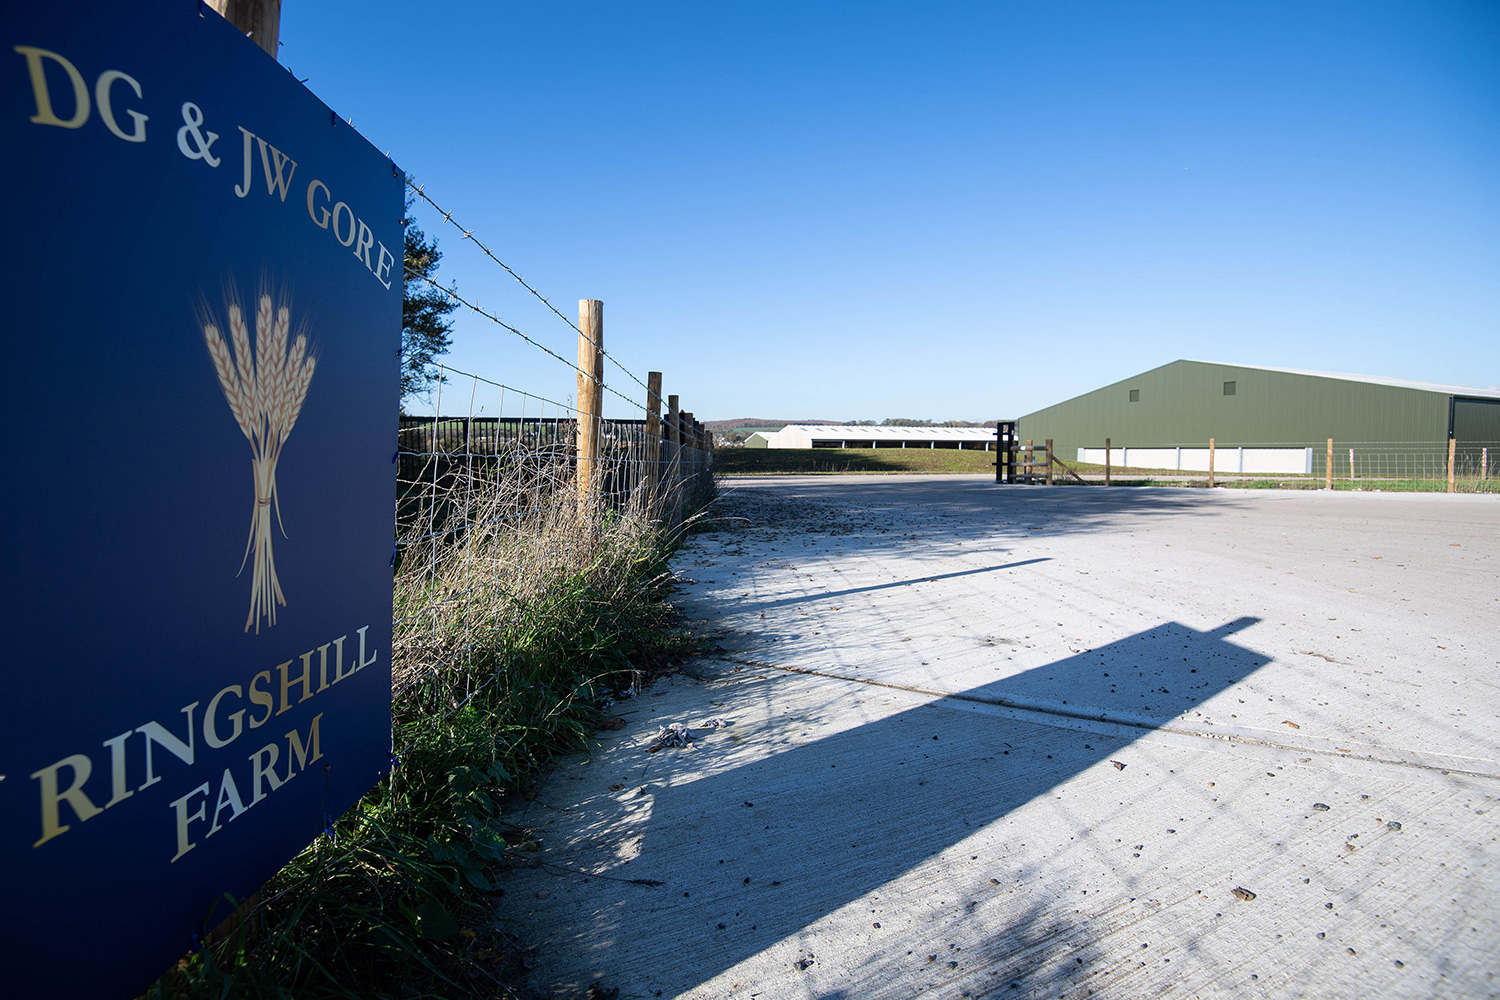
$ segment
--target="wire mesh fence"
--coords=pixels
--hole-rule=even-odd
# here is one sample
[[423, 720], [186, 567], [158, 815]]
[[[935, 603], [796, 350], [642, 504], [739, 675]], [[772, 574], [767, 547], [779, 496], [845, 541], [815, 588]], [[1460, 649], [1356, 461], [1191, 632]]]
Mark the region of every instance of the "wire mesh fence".
[[[1194, 482], [1210, 476], [1216, 484], [1416, 492], [1500, 493], [1500, 475], [1495, 466], [1500, 456], [1500, 442], [1451, 440], [1415, 441], [1345, 441], [1327, 438], [1318, 441], [1225, 443], [1212, 440], [1179, 444], [1135, 446], [1111, 442], [1109, 446], [1078, 447], [1076, 458], [1087, 473], [1097, 477], [1107, 460], [1113, 477], [1179, 478]], [[1018, 455], [1026, 453], [1027, 445], [1016, 445]], [[1072, 464], [1074, 454], [1058, 457]]]
[[569, 405], [449, 366], [435, 365], [430, 411], [401, 414], [397, 437], [397, 536], [392, 561], [396, 571], [395, 687], [398, 699], [425, 683], [424, 700], [445, 711], [458, 710], [503, 672], [495, 662], [495, 636], [517, 636], [560, 577], [581, 572], [602, 553], [634, 550], [652, 532], [676, 532], [710, 486], [712, 457], [708, 442], [690, 432], [688, 442], [674, 441], [670, 420], [654, 431], [645, 419], [598, 419], [598, 443], [591, 460], [580, 461], [579, 439], [591, 417]]

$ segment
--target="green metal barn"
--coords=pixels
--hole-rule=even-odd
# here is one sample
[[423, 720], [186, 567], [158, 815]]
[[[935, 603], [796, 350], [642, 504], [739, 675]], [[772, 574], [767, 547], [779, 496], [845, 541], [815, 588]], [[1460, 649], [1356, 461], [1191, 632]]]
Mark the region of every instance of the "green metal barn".
[[1389, 378], [1178, 360], [1020, 417], [1018, 433], [1021, 440], [1052, 440], [1058, 457], [1102, 462], [1105, 439], [1110, 439], [1115, 463], [1170, 468], [1175, 452], [1176, 468], [1206, 467], [1206, 445], [1212, 437], [1219, 452], [1215, 466], [1224, 471], [1322, 473], [1326, 465], [1326, 440], [1334, 438], [1334, 474], [1345, 475], [1360, 454], [1390, 453], [1446, 455], [1448, 438], [1455, 438], [1461, 460], [1493, 462], [1500, 439], [1500, 390], [1439, 385]]

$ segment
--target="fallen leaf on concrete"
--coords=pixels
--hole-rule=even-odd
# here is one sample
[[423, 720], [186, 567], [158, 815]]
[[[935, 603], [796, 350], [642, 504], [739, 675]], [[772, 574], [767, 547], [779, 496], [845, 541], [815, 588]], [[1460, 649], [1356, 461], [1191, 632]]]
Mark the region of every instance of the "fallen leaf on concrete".
[[1123, 770], [1126, 766], [1124, 763], [1117, 760], [1110, 760], [1110, 763], [1114, 766], [1116, 770]]
[[1288, 726], [1293, 729], [1300, 729], [1300, 725], [1290, 720], [1282, 720], [1282, 724]]
[[623, 789], [624, 785], [621, 783], [615, 783], [609, 786], [611, 791], [618, 791]]
[[1242, 887], [1237, 887], [1231, 891], [1235, 897], [1243, 901], [1250, 901], [1256, 899], [1256, 894], [1252, 891]]
[[1323, 812], [1329, 811], [1330, 807], [1326, 804], [1321, 802], [1315, 802], [1312, 806], [1312, 810]]
[[1386, 825], [1388, 829], [1395, 832], [1399, 832], [1402, 828], [1402, 824], [1398, 821], [1388, 821]]

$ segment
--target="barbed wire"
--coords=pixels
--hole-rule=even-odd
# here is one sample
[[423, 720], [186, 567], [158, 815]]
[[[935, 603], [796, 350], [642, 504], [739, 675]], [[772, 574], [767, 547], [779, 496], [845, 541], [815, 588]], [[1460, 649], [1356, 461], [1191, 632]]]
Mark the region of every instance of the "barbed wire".
[[[428, 363], [441, 372], [470, 379], [483, 384], [558, 407], [559, 409], [576, 413], [580, 412], [572, 405], [558, 402], [549, 398], [496, 381], [483, 376], [456, 368], [441, 362], [432, 361]], [[472, 419], [474, 415], [470, 414], [468, 419]]]
[[425, 185], [416, 185], [409, 175], [405, 177], [407, 187], [431, 207], [466, 240], [472, 243], [487, 257], [506, 272], [576, 333], [646, 391], [648, 403], [654, 394], [660, 403], [660, 395], [655, 393], [626, 366], [590, 337], [533, 286], [502, 260], [469, 230], [453, 219], [452, 213], [442, 208], [425, 191]]
[[[535, 340], [518, 328], [510, 324], [460, 295], [454, 290], [444, 286], [424, 276], [418, 276], [421, 281], [481, 316], [508, 331], [539, 350], [565, 365], [586, 379], [594, 380], [594, 376], [582, 370], [573, 362]], [[598, 381], [602, 390], [608, 392], [645, 413], [650, 413], [647, 407], [614, 389], [601, 378]], [[580, 414], [587, 411], [574, 410]], [[597, 414], [585, 413], [590, 417]]]

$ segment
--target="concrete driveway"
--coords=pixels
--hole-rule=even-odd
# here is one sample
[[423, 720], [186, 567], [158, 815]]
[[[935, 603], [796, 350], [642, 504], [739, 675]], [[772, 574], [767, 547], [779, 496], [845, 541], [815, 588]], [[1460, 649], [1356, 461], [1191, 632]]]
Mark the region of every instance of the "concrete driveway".
[[[728, 481], [716, 531], [697, 535], [675, 561], [686, 611], [717, 639], [717, 652], [615, 709], [628, 723], [588, 757], [566, 759], [519, 820], [535, 829], [543, 848], [511, 877], [499, 919], [537, 948], [536, 985], [576, 996], [595, 984], [635, 997], [897, 998], [918, 997], [1500, 997], [1500, 812], [1500, 501], [1482, 496], [1012, 487], [966, 477], [812, 477]], [[690, 747], [651, 750], [659, 727], [673, 721], [693, 728]]]

